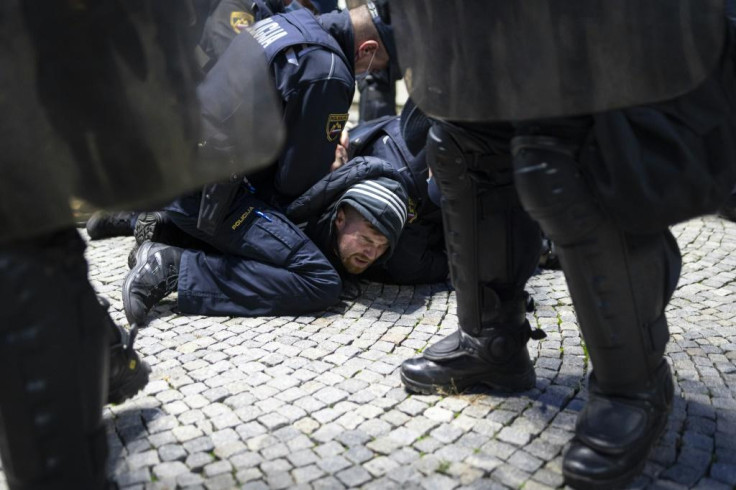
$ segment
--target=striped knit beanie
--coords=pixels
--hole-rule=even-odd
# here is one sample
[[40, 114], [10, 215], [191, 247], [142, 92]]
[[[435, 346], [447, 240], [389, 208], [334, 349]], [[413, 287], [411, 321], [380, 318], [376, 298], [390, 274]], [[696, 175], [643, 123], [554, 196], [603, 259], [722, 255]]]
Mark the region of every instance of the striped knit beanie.
[[354, 208], [371, 224], [388, 239], [390, 247], [386, 257], [390, 256], [399, 238], [402, 229], [407, 219], [407, 205], [408, 197], [406, 191], [400, 182], [386, 177], [379, 177], [372, 180], [365, 180], [353, 185], [342, 196], [337, 203], [336, 210], [343, 204], [348, 204]]

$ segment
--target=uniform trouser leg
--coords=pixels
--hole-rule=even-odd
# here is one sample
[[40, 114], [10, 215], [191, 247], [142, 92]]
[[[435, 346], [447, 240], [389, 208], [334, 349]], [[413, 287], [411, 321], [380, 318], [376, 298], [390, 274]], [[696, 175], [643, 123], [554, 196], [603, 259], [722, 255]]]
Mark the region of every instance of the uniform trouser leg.
[[301, 230], [283, 215], [247, 193], [241, 193], [235, 200], [222, 225], [214, 235], [207, 235], [197, 229], [198, 199], [193, 199], [191, 204], [186, 203], [178, 209], [187, 209], [188, 213], [169, 211], [169, 215], [178, 227], [215, 249], [217, 253], [188, 249], [182, 254], [178, 280], [178, 301], [181, 312], [190, 314], [244, 316], [299, 314], [317, 311], [333, 305], [339, 301], [342, 284], [339, 274], [320, 250]]
[[542, 332], [532, 332], [526, 317], [526, 295], [524, 285], [535, 269], [539, 255], [541, 240], [538, 227], [521, 207], [513, 186], [510, 153], [495, 153], [482, 135], [444, 124], [432, 128], [428, 142], [428, 160], [442, 193], [442, 216], [451, 275], [456, 291], [459, 326], [457, 331], [424, 351], [421, 357], [405, 361], [402, 367], [402, 380], [408, 389], [424, 393], [460, 390], [477, 383], [508, 391], [522, 391], [534, 387], [536, 377], [525, 345], [531, 336]]
[[108, 376], [109, 330], [104, 322], [105, 313], [87, 279], [87, 265], [83, 256], [84, 244], [76, 230], [70, 229], [33, 239], [0, 246], [0, 453], [9, 486], [13, 489], [58, 489], [62, 488], [97, 489], [106, 487], [106, 465], [107, 451], [106, 434], [102, 419], [102, 409]]
[[619, 487], [641, 470], [649, 450], [664, 427], [673, 392], [673, 385], [669, 367], [663, 358], [668, 332], [664, 309], [674, 290], [680, 271], [680, 257], [676, 242], [668, 230], [641, 236], [626, 233], [599, 208], [580, 170], [576, 147], [566, 147], [559, 139], [543, 136], [523, 136], [513, 139], [516, 186], [524, 206], [556, 244], [580, 326], [593, 368], [589, 384], [590, 398], [578, 419], [575, 439], [565, 457], [563, 468], [567, 483], [577, 487]]

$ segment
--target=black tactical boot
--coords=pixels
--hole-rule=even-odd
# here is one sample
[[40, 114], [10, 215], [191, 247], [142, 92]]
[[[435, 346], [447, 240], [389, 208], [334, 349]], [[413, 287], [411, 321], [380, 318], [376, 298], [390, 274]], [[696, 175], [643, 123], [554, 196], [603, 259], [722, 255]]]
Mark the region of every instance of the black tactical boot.
[[176, 291], [178, 284], [178, 278], [182, 249], [153, 242], [145, 242], [140, 247], [136, 255], [136, 266], [130, 272], [124, 281], [122, 293], [125, 313], [129, 323], [132, 326], [145, 324], [147, 315], [151, 308], [168, 295]]
[[567, 484], [576, 489], [620, 489], [643, 469], [650, 450], [665, 428], [674, 392], [672, 377], [668, 364], [663, 360], [653, 377], [652, 383], [646, 390], [633, 392], [625, 396], [612, 396], [601, 393], [594, 371], [589, 378], [589, 399], [578, 418], [576, 426], [576, 435], [563, 459], [563, 473]]
[[92, 240], [122, 236], [131, 236], [133, 233], [132, 219], [138, 214], [134, 212], [122, 212], [108, 213], [104, 211], [96, 211], [89, 219], [86, 224], [86, 229], [88, 234]]
[[401, 379], [407, 389], [413, 392], [425, 394], [443, 393], [448, 394], [458, 393], [474, 385], [482, 384], [499, 391], [510, 392], [517, 392], [529, 390], [535, 386], [536, 378], [533, 364], [530, 359], [526, 345], [530, 338], [539, 339], [546, 335], [540, 330], [532, 330], [525, 318], [528, 301], [524, 298], [499, 307], [504, 312], [497, 323], [487, 326], [476, 335], [470, 335], [460, 329], [426, 349], [420, 357], [410, 359], [401, 364]]
[[164, 212], [157, 211], [153, 212], [139, 213], [134, 230], [134, 235], [137, 245], [140, 245], [147, 241], [159, 242], [158, 238], [161, 233], [161, 226], [169, 221]]
[[166, 212], [162, 211], [148, 212], [139, 214], [136, 222], [134, 234], [136, 244], [129, 254], [128, 259], [128, 264], [130, 269], [134, 268], [137, 262], [136, 255], [138, 249], [143, 242], [150, 241], [175, 246], [181, 248], [189, 248], [207, 251], [217, 252], [213, 247], [193, 236], [185, 232], [176, 225]]
[[[132, 397], [145, 387], [148, 381], [151, 370], [149, 365], [140, 359], [133, 347], [138, 328], [133, 326], [129, 332], [116, 324], [106, 313], [106, 322], [110, 328], [111, 344], [107, 404], [118, 404]], [[106, 311], [109, 307], [109, 303], [106, 299], [98, 297], [99, 302]]]
[[162, 225], [166, 219], [165, 213], [156, 211], [158, 212], [150, 212], [140, 213], [137, 218], [133, 234], [135, 238], [136, 244], [129, 254], [128, 259], [128, 264], [130, 269], [134, 268], [136, 264], [136, 255], [139, 247], [146, 241], [161, 242], [158, 235], [161, 235], [161, 229]]
[[[436, 124], [430, 131], [427, 147], [427, 158], [442, 194], [442, 214], [451, 275], [457, 298], [458, 331], [427, 348], [420, 357], [405, 361], [401, 368], [401, 379], [408, 391], [423, 393], [455, 393], [476, 384], [483, 384], [507, 392], [525, 391], [535, 386], [536, 376], [526, 346], [529, 338], [544, 338], [544, 332], [531, 330], [525, 314], [534, 305], [522, 288], [537, 266], [541, 241], [538, 227], [521, 208], [512, 184], [510, 156], [498, 153], [486, 144], [487, 140], [476, 133], [445, 124]], [[498, 135], [497, 141], [504, 141], [503, 135]]]

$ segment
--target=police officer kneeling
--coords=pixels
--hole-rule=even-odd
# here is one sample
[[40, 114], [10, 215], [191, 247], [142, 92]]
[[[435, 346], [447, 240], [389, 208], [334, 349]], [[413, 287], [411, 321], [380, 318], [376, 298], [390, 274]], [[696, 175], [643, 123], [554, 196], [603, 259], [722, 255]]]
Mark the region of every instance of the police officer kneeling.
[[[361, 274], [370, 266], [391, 256], [407, 217], [406, 192], [393, 170], [389, 167], [389, 175], [379, 175], [357, 180], [348, 189], [342, 189], [328, 216], [325, 228], [331, 247], [324, 253], [295, 225], [282, 213], [259, 200], [246, 189], [240, 190], [219, 234], [219, 248], [186, 249], [149, 241], [142, 244], [136, 254], [136, 264], [126, 278], [123, 288], [123, 300], [126, 316], [131, 324], [143, 325], [151, 308], [169, 294], [178, 291], [178, 303], [181, 313], [218, 316], [296, 315], [318, 311], [339, 302], [343, 287], [342, 274]], [[190, 233], [196, 234], [196, 220], [189, 220]], [[186, 217], [180, 215], [174, 218], [176, 224], [187, 223]]]

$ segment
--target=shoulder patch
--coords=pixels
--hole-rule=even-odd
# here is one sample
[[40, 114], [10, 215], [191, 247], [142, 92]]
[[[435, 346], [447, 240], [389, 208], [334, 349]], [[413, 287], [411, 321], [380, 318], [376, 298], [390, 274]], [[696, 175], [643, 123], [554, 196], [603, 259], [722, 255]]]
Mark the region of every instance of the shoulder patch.
[[331, 142], [334, 141], [340, 137], [340, 135], [345, 127], [345, 124], [348, 120], [348, 112], [343, 114], [329, 114], [328, 119], [326, 125], [326, 132], [327, 140]]
[[236, 33], [240, 33], [242, 29], [243, 29], [251, 25], [254, 21], [254, 16], [246, 12], [240, 11], [233, 11], [230, 15], [230, 24], [233, 29]]

